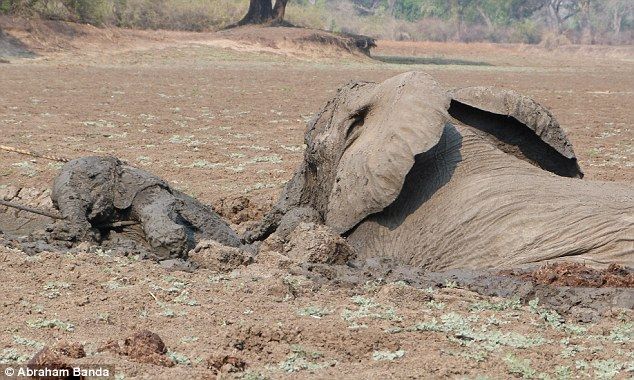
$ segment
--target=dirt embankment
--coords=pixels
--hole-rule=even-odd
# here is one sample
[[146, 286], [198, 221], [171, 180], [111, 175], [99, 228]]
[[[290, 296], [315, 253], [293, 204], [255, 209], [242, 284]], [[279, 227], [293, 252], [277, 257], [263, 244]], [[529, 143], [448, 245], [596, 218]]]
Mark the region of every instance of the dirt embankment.
[[213, 32], [150, 31], [124, 29], [111, 27], [98, 28], [93, 26], [57, 21], [21, 19], [13, 19], [6, 16], [0, 16], [0, 56], [5, 62], [19, 58], [35, 58], [39, 56], [52, 56], [69, 52], [85, 55], [95, 54], [101, 50], [121, 51], [151, 49], [188, 45], [204, 45], [244, 52], [266, 53], [303, 60], [327, 59], [344, 57], [364, 60], [375, 45], [374, 39], [365, 36], [336, 34], [321, 30], [293, 27], [269, 27], [247, 26]]
[[360, 58], [369, 55], [372, 48], [376, 46], [374, 39], [367, 37], [355, 35], [336, 34], [320, 30], [301, 28], [248, 26], [221, 31], [216, 34], [218, 38], [227, 40], [226, 44], [240, 50], [252, 50], [270, 52], [280, 54], [287, 54], [299, 58], [309, 59], [332, 58], [351, 55]]

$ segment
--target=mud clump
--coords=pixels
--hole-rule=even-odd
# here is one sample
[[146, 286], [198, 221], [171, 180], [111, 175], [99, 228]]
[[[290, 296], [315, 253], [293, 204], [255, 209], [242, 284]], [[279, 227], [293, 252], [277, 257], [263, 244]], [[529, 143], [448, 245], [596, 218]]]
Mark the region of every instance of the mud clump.
[[312, 208], [306, 207], [299, 207], [290, 210], [282, 217], [275, 233], [284, 239], [288, 239], [289, 234], [295, 230], [301, 223], [323, 224], [322, 219], [317, 211]]
[[211, 370], [216, 374], [225, 373], [230, 373], [243, 372], [247, 366], [246, 362], [238, 357], [227, 355], [222, 355], [218, 356], [213, 356], [207, 359], [207, 368]]
[[220, 216], [234, 224], [238, 225], [248, 221], [251, 221], [259, 219], [263, 216], [263, 210], [261, 209], [244, 196], [237, 196], [239, 197], [223, 198], [213, 207]]
[[614, 264], [610, 264], [608, 268], [601, 270], [596, 269], [577, 263], [562, 262], [543, 266], [531, 272], [525, 273], [509, 272], [523, 279], [533, 281], [538, 284], [574, 287], [586, 287], [599, 288], [604, 287], [627, 288], [634, 288], [634, 271], [625, 267]]
[[349, 246], [345, 239], [340, 236], [333, 230], [329, 227], [312, 223], [301, 223], [288, 235], [288, 241], [284, 247], [285, 254], [291, 258], [301, 262], [324, 264], [344, 265], [349, 261], [355, 258], [354, 250]]
[[246, 324], [240, 326], [237, 331], [227, 338], [231, 347], [239, 351], [262, 353], [266, 353], [272, 343], [295, 344], [301, 341], [302, 335], [304, 332], [304, 328], [296, 325], [273, 325], [262, 322], [254, 322]]
[[147, 330], [141, 330], [130, 337], [126, 338], [121, 346], [118, 341], [110, 341], [100, 348], [99, 351], [109, 351], [120, 355], [127, 356], [131, 359], [137, 362], [157, 365], [167, 367], [171, 367], [176, 364], [170, 358], [166, 356], [167, 348], [160, 336]]
[[[273, 233], [266, 238], [259, 246], [258, 261], [259, 263], [264, 253], [276, 253], [281, 256], [284, 251], [284, 246], [286, 242], [278, 233]], [[284, 256], [287, 261], [288, 257]]]
[[230, 271], [242, 266], [245, 266], [253, 262], [253, 258], [251, 254], [240, 248], [226, 246], [212, 240], [206, 240], [200, 242], [189, 254], [189, 260], [201, 268], [208, 269], [220, 272], [225, 272]]
[[[79, 343], [69, 343], [63, 342], [52, 348], [45, 347], [35, 354], [27, 364], [28, 367], [33, 370], [44, 369], [53, 370], [51, 369], [64, 370], [72, 374], [73, 372], [71, 365], [68, 363], [67, 358], [79, 359], [86, 356], [83, 346]], [[58, 380], [59, 379], [81, 379], [84, 377], [74, 376], [71, 375], [66, 377], [62, 376], [33, 376], [34, 379]]]
[[[67, 371], [72, 373], [72, 368], [61, 354], [47, 347], [46, 347], [41, 350], [28, 362], [27, 366], [33, 370], [46, 369]], [[54, 380], [79, 379], [79, 377], [66, 376], [34, 376], [33, 378], [40, 380]]]
[[65, 356], [76, 359], [84, 358], [86, 355], [83, 345], [77, 342], [73, 343], [66, 342], [62, 342], [56, 346], [55, 350]]
[[145, 356], [153, 354], [164, 354], [168, 351], [162, 339], [158, 335], [147, 330], [143, 330], [124, 340], [124, 348], [126, 349], [127, 355], [136, 357]]

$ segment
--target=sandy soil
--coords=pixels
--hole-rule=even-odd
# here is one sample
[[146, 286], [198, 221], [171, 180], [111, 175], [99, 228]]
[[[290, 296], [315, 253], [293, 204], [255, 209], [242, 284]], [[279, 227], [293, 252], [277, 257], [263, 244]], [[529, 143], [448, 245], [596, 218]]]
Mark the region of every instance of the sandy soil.
[[[4, 55], [10, 64], [0, 63], [0, 144], [72, 158], [92, 154], [112, 154], [169, 180], [177, 188], [221, 209], [224, 200], [248, 195], [256, 208], [267, 209], [302, 158], [304, 124], [343, 83], [352, 80], [381, 80], [407, 70], [424, 70], [449, 86], [496, 85], [529, 94], [552, 110], [570, 137], [588, 179], [631, 182], [634, 178], [633, 124], [634, 48], [570, 47], [557, 51], [515, 45], [406, 43], [380, 41], [374, 54], [383, 57], [415, 57], [413, 65], [377, 62], [340, 53], [317, 59], [313, 47], [296, 50], [284, 44], [266, 48], [215, 34], [148, 32], [38, 25], [30, 30], [12, 22], [3, 28], [24, 44]], [[32, 257], [10, 248], [0, 248], [2, 275], [0, 362], [24, 362], [44, 346], [54, 346], [61, 340], [84, 344], [87, 357], [68, 362], [114, 364], [118, 378], [216, 378], [294, 378], [495, 378], [548, 376], [552, 378], [628, 378], [634, 374], [632, 310], [603, 309], [601, 318], [588, 323], [564, 319], [535, 300], [529, 304], [488, 297], [463, 289], [448, 278], [430, 290], [388, 280], [345, 286], [313, 280], [294, 261], [273, 255], [259, 257], [255, 264], [222, 274], [203, 268], [193, 273], [169, 272], [152, 262], [112, 256], [94, 247], [86, 247], [73, 255], [44, 254]], [[13, 186], [41, 190], [47, 188], [60, 168], [59, 163], [1, 151], [0, 156], [0, 190]], [[167, 345], [168, 368], [99, 348], [112, 340], [122, 340], [145, 328], [158, 334]]]

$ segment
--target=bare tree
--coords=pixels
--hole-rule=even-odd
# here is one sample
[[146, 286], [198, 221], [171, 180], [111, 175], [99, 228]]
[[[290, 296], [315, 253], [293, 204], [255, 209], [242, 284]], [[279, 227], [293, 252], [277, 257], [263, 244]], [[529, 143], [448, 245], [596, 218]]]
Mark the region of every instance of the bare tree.
[[468, 5], [468, 1], [462, 0], [449, 0], [451, 18], [453, 19], [456, 26], [456, 34], [455, 38], [458, 42], [462, 40], [463, 30], [463, 17], [466, 5]]
[[395, 8], [396, 2], [396, 0], [387, 0], [388, 6], [388, 12], [390, 15], [394, 15]]
[[556, 34], [561, 34], [563, 29], [563, 25], [565, 21], [574, 16], [581, 10], [577, 1], [573, 0], [548, 0], [548, 12], [552, 28], [558, 33]]
[[625, 19], [629, 18], [630, 20], [634, 14], [634, 3], [630, 0], [607, 0], [606, 5], [607, 11], [611, 20], [611, 27], [613, 31], [614, 38], [616, 41], [620, 41], [621, 30]]
[[580, 16], [580, 24], [582, 36], [581, 37], [581, 43], [594, 43], [594, 29], [590, 21], [591, 14], [593, 2], [592, 0], [577, 0]]
[[487, 26], [489, 32], [493, 32], [495, 28], [493, 23], [491, 19], [487, 13], [486, 13], [481, 5], [482, 4], [477, 4], [476, 3], [475, 8], [485, 22]]
[[372, 15], [374, 15], [378, 8], [381, 3], [381, 0], [372, 0], [372, 4], [371, 2], [368, 6], [365, 6], [361, 3], [354, 1], [352, 3], [359, 14], [363, 16]]

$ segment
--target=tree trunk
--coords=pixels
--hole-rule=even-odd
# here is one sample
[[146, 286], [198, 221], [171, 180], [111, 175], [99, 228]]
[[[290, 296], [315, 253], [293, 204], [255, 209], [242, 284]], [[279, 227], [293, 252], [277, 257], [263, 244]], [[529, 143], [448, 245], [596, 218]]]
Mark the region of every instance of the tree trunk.
[[594, 31], [590, 21], [591, 5], [592, 5], [590, 0], [584, 0], [580, 2], [579, 8], [581, 13], [580, 21], [581, 25], [581, 43], [586, 44], [594, 44]]
[[559, 14], [559, 7], [560, 1], [554, 0], [549, 2], [548, 7], [548, 13], [550, 17], [551, 25], [552, 29], [559, 35], [562, 31], [562, 21]]
[[238, 24], [240, 25], [249, 24], [258, 24], [263, 23], [270, 20], [272, 16], [271, 0], [250, 0], [249, 8], [247, 14], [243, 18]]
[[281, 23], [284, 19], [285, 14], [285, 10], [288, 0], [276, 0], [275, 5], [273, 9], [273, 18], [274, 22], [279, 23]]
[[487, 26], [489, 32], [491, 33], [494, 31], [494, 27], [493, 23], [484, 10], [481, 6], [476, 6], [476, 9], [479, 13], [485, 22]]
[[286, 5], [289, 0], [276, 0], [274, 7], [271, 0], [250, 0], [250, 5], [247, 13], [242, 20], [238, 22], [238, 25], [255, 24], [264, 24], [266, 23], [277, 24], [282, 22], [284, 18]]
[[395, 7], [396, 0], [388, 0], [388, 13], [393, 16], [394, 15]]
[[613, 22], [612, 20], [615, 41], [619, 42], [620, 40], [620, 35], [623, 16], [619, 10], [620, 9], [614, 9], [613, 14]]
[[462, 5], [459, 0], [451, 0], [451, 12], [453, 16], [456, 26], [457, 30], [455, 39], [458, 41], [462, 41], [463, 35], [463, 9]]

